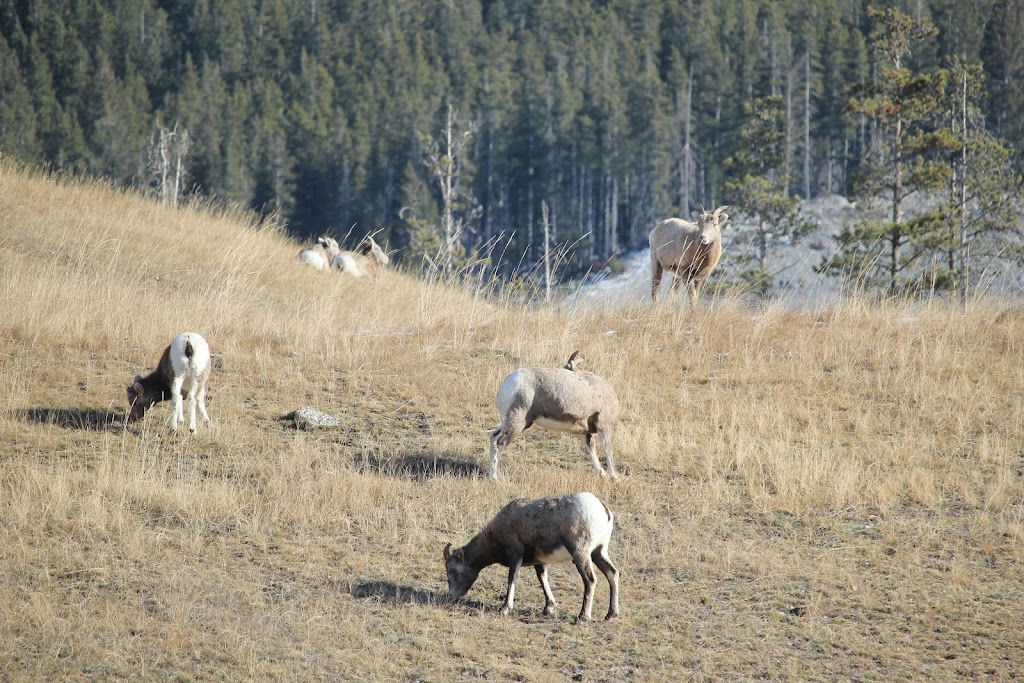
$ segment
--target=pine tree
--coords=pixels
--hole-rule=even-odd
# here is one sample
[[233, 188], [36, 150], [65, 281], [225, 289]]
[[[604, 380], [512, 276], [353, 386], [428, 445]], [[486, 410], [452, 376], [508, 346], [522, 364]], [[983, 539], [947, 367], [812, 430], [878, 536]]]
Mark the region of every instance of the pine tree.
[[[476, 122], [460, 123], [458, 113], [449, 102], [446, 107], [445, 119], [438, 137], [433, 138], [425, 134], [418, 136], [424, 152], [424, 163], [432, 180], [436, 183], [440, 198], [440, 224], [433, 227], [427, 224], [419, 224], [421, 230], [434, 230], [440, 244], [437, 252], [423, 256], [433, 268], [448, 277], [463, 264], [466, 251], [464, 240], [464, 232], [475, 210], [471, 193], [472, 177], [464, 177], [467, 148], [477, 130]], [[411, 241], [419, 246], [435, 242], [432, 238], [417, 233], [413, 233]]]
[[985, 93], [983, 69], [980, 64], [969, 64], [956, 57], [950, 69], [948, 96], [948, 129], [957, 146], [950, 145], [951, 178], [947, 214], [947, 273], [938, 273], [935, 279], [944, 279], [958, 287], [964, 303], [977, 279], [971, 272], [971, 252], [992, 256], [1007, 246], [1006, 234], [1017, 229], [1019, 218], [1016, 200], [1022, 188], [1021, 175], [1012, 168], [1012, 149], [986, 130], [981, 105]]
[[935, 27], [925, 22], [918, 22], [896, 9], [879, 10], [869, 6], [868, 15], [875, 25], [871, 35], [872, 46], [880, 61], [878, 75], [874, 81], [856, 86], [852, 91], [849, 108], [877, 124], [877, 135], [872, 141], [871, 155], [863, 167], [858, 193], [870, 201], [883, 195], [888, 197], [888, 219], [864, 221], [840, 234], [841, 252], [828, 267], [859, 279], [872, 280], [885, 272], [885, 283], [891, 295], [899, 290], [904, 271], [928, 249], [922, 247], [936, 227], [937, 218], [932, 212], [907, 221], [904, 216], [904, 202], [910, 194], [938, 190], [948, 182], [948, 167], [934, 156], [949, 144], [949, 140], [929, 127], [943, 108], [946, 74], [942, 70], [929, 74], [914, 73], [906, 64], [911, 42], [935, 36]]
[[[744, 104], [745, 123], [740, 131], [741, 151], [727, 160], [725, 166], [732, 175], [725, 183], [724, 189], [726, 201], [734, 205], [739, 212], [753, 221], [754, 227], [751, 236], [756, 248], [756, 267], [745, 271], [741, 276], [753, 285], [757, 291], [766, 292], [772, 287], [774, 277], [768, 267], [769, 252], [773, 243], [781, 241], [795, 241], [808, 232], [811, 226], [798, 215], [798, 198], [787, 196], [785, 172], [785, 112], [783, 95], [775, 95], [757, 99]], [[743, 232], [733, 239], [733, 243], [743, 242]]]
[[0, 35], [0, 151], [28, 162], [39, 162], [41, 149], [37, 137], [37, 117], [32, 101], [32, 95], [24, 79], [17, 55], [4, 38]]

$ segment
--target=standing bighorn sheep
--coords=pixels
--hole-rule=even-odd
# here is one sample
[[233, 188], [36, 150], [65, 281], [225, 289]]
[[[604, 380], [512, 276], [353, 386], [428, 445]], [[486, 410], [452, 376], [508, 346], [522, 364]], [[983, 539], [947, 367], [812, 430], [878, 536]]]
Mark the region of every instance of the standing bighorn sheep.
[[136, 375], [133, 383], [127, 387], [126, 394], [130, 408], [129, 419], [140, 419], [154, 404], [171, 398], [170, 429], [176, 432], [179, 420], [184, 417], [182, 400], [184, 395], [188, 404], [190, 432], [196, 433], [196, 414], [197, 406], [205, 423], [210, 421], [205, 404], [206, 387], [211, 367], [210, 349], [204, 338], [196, 333], [186, 332], [177, 336], [164, 351], [156, 369], [147, 376]]
[[382, 248], [368, 235], [360, 244], [355, 251], [340, 251], [333, 259], [330, 265], [356, 278], [375, 275], [378, 271], [389, 264], [389, 258]]
[[496, 563], [509, 567], [507, 594], [500, 611], [504, 615], [513, 608], [516, 578], [521, 565], [534, 566], [545, 597], [544, 615], [550, 615], [556, 603], [548, 581], [546, 564], [573, 561], [581, 576], [584, 586], [583, 605], [576, 621], [589, 621], [591, 617], [596, 577], [593, 566], [597, 565], [610, 583], [610, 602], [606, 620], [618, 616], [618, 571], [608, 556], [608, 547], [613, 529], [613, 515], [604, 503], [591, 493], [584, 492], [534, 500], [518, 499], [508, 504], [466, 545], [451, 552], [451, 542], [443, 549], [450, 599], [457, 600], [468, 592], [482, 569]]
[[311, 247], [301, 250], [298, 256], [298, 260], [302, 263], [308, 264], [318, 270], [328, 270], [331, 266], [340, 251], [339, 245], [335, 239], [330, 237], [319, 237], [316, 244]]
[[652, 273], [652, 301], [656, 301], [664, 270], [674, 275], [673, 292], [677, 291], [683, 282], [687, 284], [691, 306], [695, 308], [698, 295], [704, 283], [719, 260], [722, 253], [721, 229], [729, 218], [723, 211], [730, 207], [722, 206], [712, 212], [702, 208], [692, 213], [696, 223], [673, 217], [662, 221], [651, 231], [649, 238]]
[[606, 476], [597, 455], [594, 437], [599, 436], [610, 476], [617, 479], [612, 452], [612, 435], [620, 414], [620, 405], [614, 390], [605, 380], [593, 373], [576, 369], [578, 350], [571, 355], [564, 368], [519, 368], [502, 381], [495, 398], [496, 405], [502, 417], [501, 424], [488, 432], [490, 437], [490, 478], [497, 478], [500, 458], [506, 448], [520, 433], [534, 424], [549, 430], [573, 433], [579, 435], [596, 471]]

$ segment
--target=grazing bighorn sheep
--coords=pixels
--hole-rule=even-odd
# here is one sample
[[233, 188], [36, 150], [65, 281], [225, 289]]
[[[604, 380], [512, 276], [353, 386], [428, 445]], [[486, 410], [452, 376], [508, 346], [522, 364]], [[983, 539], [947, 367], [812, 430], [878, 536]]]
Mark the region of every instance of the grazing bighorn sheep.
[[140, 419], [154, 404], [170, 398], [171, 406], [170, 429], [176, 432], [179, 420], [183, 418], [182, 395], [186, 397], [189, 413], [189, 430], [196, 433], [196, 407], [207, 424], [210, 420], [205, 404], [206, 388], [211, 366], [210, 348], [204, 338], [197, 333], [186, 332], [177, 336], [164, 351], [156, 369], [145, 377], [136, 375], [133, 383], [126, 390], [127, 400], [130, 407], [129, 419]]
[[496, 563], [509, 567], [507, 595], [499, 613], [506, 614], [513, 608], [516, 578], [521, 565], [534, 566], [545, 597], [544, 615], [550, 615], [556, 603], [547, 578], [547, 565], [571, 560], [579, 571], [584, 585], [583, 603], [577, 622], [589, 621], [591, 617], [596, 577], [593, 568], [595, 563], [607, 579], [610, 587], [610, 602], [606, 620], [618, 616], [618, 571], [608, 556], [608, 547], [613, 529], [613, 515], [604, 503], [591, 493], [583, 492], [533, 500], [518, 499], [509, 503], [466, 545], [452, 552], [450, 542], [443, 551], [445, 561], [450, 600], [457, 600], [468, 592], [482, 569]]
[[316, 244], [311, 247], [301, 250], [298, 256], [298, 260], [302, 263], [308, 264], [318, 270], [329, 270], [336, 257], [341, 251], [337, 242], [334, 238], [324, 236], [318, 238]]
[[677, 291], [683, 282], [687, 284], [691, 307], [695, 307], [699, 291], [722, 255], [721, 229], [730, 216], [721, 212], [731, 207], [722, 206], [712, 212], [702, 208], [692, 213], [696, 223], [673, 217], [662, 221], [651, 231], [649, 238], [652, 273], [652, 301], [656, 301], [664, 270], [674, 274], [673, 292]]
[[502, 381], [495, 398], [496, 405], [502, 417], [502, 424], [488, 432], [490, 439], [490, 478], [497, 479], [499, 460], [506, 448], [520, 433], [534, 424], [549, 430], [573, 433], [579, 435], [596, 471], [605, 477], [605, 472], [598, 458], [594, 438], [599, 436], [610, 476], [617, 480], [612, 451], [612, 435], [620, 414], [620, 405], [614, 390], [605, 380], [593, 373], [576, 369], [578, 350], [571, 355], [564, 368], [519, 368]]
[[389, 258], [382, 248], [368, 235], [360, 244], [355, 251], [340, 251], [331, 262], [332, 266], [358, 279], [367, 276], [373, 276], [381, 269], [390, 263]]

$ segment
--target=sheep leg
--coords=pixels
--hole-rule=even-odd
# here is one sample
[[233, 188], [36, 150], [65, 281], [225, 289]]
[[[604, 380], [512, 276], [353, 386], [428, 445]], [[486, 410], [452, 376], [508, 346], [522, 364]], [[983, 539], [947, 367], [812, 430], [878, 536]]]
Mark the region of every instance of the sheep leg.
[[517, 426], [516, 423], [503, 423], [502, 425], [489, 431], [490, 439], [490, 464], [489, 477], [492, 479], [497, 479], [498, 473], [499, 462], [507, 446], [522, 432], [522, 428]]
[[602, 430], [599, 434], [602, 448], [605, 458], [609, 475], [614, 480], [620, 479], [614, 465], [612, 447], [612, 430]]
[[197, 411], [197, 393], [196, 388], [194, 385], [188, 392], [185, 400], [187, 407], [189, 419], [189, 429], [192, 434], [196, 433], [197, 429], [196, 425]]
[[583, 446], [586, 452], [589, 456], [592, 462], [594, 469], [603, 477], [607, 475], [599, 460], [596, 450], [596, 446], [594, 440], [594, 434], [589, 432], [580, 435]]
[[695, 280], [688, 283], [688, 291], [691, 308], [696, 311], [696, 309], [699, 290], [702, 288], [703, 282]]
[[596, 582], [596, 576], [594, 572], [593, 565], [589, 557], [582, 554], [577, 551], [573, 551], [573, 561], [579, 572], [583, 581], [584, 587], [584, 591], [583, 604], [580, 613], [577, 618], [577, 623], [591, 620], [592, 607]]
[[618, 616], [619, 611], [618, 604], [618, 570], [611, 561], [607, 554], [607, 547], [603, 546], [595, 550], [591, 555], [592, 560], [602, 572], [605, 576], [609, 583], [610, 591], [610, 599], [609, 610], [605, 618], [606, 621]]
[[514, 603], [515, 584], [518, 573], [522, 563], [522, 558], [519, 557], [510, 563], [508, 577], [508, 585], [506, 599], [499, 612], [502, 615], [508, 614], [513, 607]]
[[207, 423], [212, 422], [207, 411], [205, 402], [206, 396], [206, 388], [205, 383], [200, 388], [197, 396], [199, 412], [204, 422]]
[[672, 284], [672, 291], [675, 296], [678, 293], [679, 289], [683, 282], [683, 278], [677, 269]]
[[172, 382], [170, 390], [171, 396], [171, 408], [170, 427], [171, 431], [176, 431], [178, 426], [179, 420], [183, 419], [182, 388], [184, 377], [175, 377]]
[[658, 292], [659, 292], [664, 269], [660, 262], [656, 258], [652, 258], [652, 284], [651, 289], [652, 303], [656, 303]]
[[556, 602], [549, 584], [546, 564], [539, 564], [535, 566], [536, 573], [541, 585], [545, 598], [545, 606], [543, 614], [547, 617], [553, 613]]

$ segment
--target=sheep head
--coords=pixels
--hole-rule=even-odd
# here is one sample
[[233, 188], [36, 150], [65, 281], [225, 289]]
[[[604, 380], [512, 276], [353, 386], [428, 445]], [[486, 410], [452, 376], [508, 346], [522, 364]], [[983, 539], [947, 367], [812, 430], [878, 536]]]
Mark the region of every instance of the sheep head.
[[449, 599], [454, 601], [459, 599], [467, 593], [477, 578], [479, 572], [469, 565], [466, 561], [464, 549], [460, 548], [451, 553], [451, 543], [448, 543], [443, 552], [449, 589]]
[[729, 214], [721, 213], [731, 207], [725, 206], [719, 207], [713, 211], [710, 211], [701, 206], [700, 209], [692, 212], [692, 216], [696, 221], [699, 227], [701, 244], [707, 246], [720, 239], [721, 233], [721, 229], [729, 218]]
[[129, 407], [129, 418], [134, 420], [143, 417], [146, 411], [154, 405], [157, 401], [157, 396], [146, 391], [141, 382], [142, 378], [141, 375], [136, 375], [133, 384], [127, 386], [126, 391], [126, 396]]
[[372, 237], [367, 236], [361, 244], [359, 253], [369, 258], [378, 264], [384, 266], [389, 265], [389, 258], [382, 248], [374, 241]]

